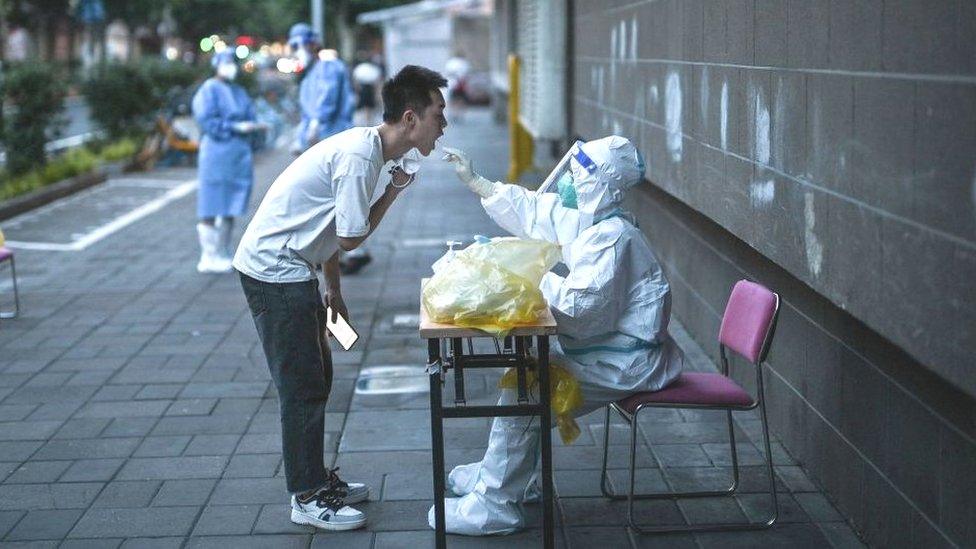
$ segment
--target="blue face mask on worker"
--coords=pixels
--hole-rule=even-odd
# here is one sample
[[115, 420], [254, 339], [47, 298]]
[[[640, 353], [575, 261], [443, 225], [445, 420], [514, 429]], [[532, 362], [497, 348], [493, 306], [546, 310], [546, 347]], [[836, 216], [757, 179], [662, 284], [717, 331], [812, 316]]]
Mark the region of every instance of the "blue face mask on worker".
[[574, 184], [573, 178], [570, 172], [566, 172], [561, 176], [557, 182], [557, 192], [561, 199], [561, 203], [564, 207], [572, 209], [578, 209], [576, 190]]

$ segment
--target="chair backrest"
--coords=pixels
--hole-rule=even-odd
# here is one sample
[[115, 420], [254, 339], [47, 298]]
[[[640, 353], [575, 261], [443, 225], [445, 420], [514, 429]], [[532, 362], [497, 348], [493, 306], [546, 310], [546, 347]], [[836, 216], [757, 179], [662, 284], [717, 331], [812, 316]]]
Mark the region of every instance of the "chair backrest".
[[777, 315], [779, 304], [779, 296], [762, 285], [746, 280], [739, 280], [733, 288], [724, 313], [719, 334], [719, 340], [721, 344], [731, 349], [754, 364], [758, 364], [763, 360], [768, 349], [768, 343]]

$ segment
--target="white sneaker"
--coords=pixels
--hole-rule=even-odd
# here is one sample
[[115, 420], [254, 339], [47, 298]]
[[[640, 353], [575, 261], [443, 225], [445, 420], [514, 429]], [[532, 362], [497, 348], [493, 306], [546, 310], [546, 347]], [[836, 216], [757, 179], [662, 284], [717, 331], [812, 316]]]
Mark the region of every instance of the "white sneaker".
[[344, 495], [343, 499], [346, 504], [352, 504], [361, 502], [367, 500], [369, 496], [369, 488], [363, 483], [349, 483], [342, 480], [337, 476], [338, 467], [331, 469], [327, 469], [329, 476], [328, 480], [331, 484], [332, 488], [336, 489]]
[[291, 499], [291, 521], [296, 524], [309, 525], [325, 530], [334, 531], [340, 531], [351, 530], [363, 527], [366, 523], [366, 514], [346, 505], [341, 491], [331, 488], [326, 488], [314, 493], [308, 501], [301, 501], [294, 494]]

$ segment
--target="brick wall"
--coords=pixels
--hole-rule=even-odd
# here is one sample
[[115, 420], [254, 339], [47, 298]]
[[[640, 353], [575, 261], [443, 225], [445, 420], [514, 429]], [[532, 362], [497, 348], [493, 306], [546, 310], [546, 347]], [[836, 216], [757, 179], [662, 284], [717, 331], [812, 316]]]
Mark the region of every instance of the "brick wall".
[[668, 266], [675, 291], [675, 311], [702, 343], [712, 342], [730, 285], [743, 275], [762, 281], [783, 293], [785, 304], [770, 367], [774, 429], [872, 543], [934, 540], [964, 545], [976, 543], [976, 443], [976, 375], [972, 370], [976, 348], [976, 38], [976, 4], [964, 1], [885, 1], [660, 0], [644, 2], [573, 2], [572, 130], [586, 139], [616, 132], [634, 139], [647, 157], [652, 188], [636, 193], [633, 208]]

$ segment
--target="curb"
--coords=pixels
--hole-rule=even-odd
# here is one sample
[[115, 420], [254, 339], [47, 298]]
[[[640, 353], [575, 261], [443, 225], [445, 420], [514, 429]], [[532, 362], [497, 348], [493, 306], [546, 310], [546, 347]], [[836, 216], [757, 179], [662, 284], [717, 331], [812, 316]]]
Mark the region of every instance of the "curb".
[[104, 165], [91, 172], [82, 174], [50, 184], [20, 196], [14, 197], [0, 204], [0, 221], [6, 220], [20, 214], [44, 205], [106, 181], [109, 175], [121, 172], [124, 163], [119, 162]]

